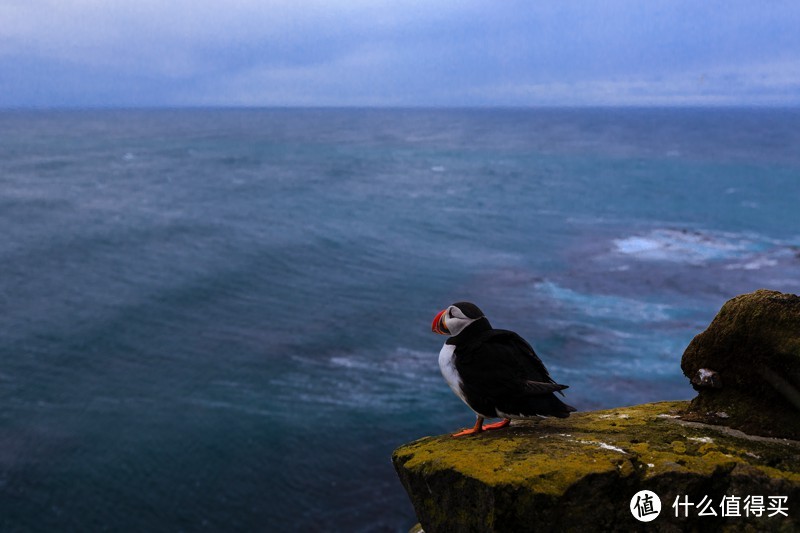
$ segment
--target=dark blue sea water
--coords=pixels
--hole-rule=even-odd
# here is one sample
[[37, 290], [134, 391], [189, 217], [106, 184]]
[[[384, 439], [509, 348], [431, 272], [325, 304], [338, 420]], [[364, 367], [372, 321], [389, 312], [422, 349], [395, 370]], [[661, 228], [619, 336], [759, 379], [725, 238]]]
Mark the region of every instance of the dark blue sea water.
[[405, 531], [416, 519], [390, 464], [390, 452], [401, 443], [471, 425], [474, 419], [441, 379], [436, 360], [442, 338], [429, 333], [432, 315], [455, 300], [472, 300], [481, 306], [496, 326], [516, 330], [533, 343], [556, 380], [570, 385], [566, 401], [582, 410], [693, 396], [678, 366], [683, 350], [728, 298], [760, 287], [800, 293], [800, 111], [796, 110], [322, 110], [0, 111], [0, 528], [4, 531]]

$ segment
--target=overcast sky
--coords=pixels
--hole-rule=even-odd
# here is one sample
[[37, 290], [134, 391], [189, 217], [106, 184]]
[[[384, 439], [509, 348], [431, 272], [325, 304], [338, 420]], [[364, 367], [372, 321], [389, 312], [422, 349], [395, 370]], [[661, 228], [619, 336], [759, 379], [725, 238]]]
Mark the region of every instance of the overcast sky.
[[0, 107], [119, 106], [429, 106], [650, 105], [800, 105], [800, 1], [624, 0], [589, 1], [439, 0], [415, 1], [347, 0], [0, 0]]

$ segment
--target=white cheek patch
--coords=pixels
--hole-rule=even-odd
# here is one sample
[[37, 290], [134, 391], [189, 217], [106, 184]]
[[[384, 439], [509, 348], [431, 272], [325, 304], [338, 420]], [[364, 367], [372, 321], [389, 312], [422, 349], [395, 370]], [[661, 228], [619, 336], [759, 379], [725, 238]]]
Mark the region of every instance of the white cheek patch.
[[456, 336], [462, 331], [469, 325], [477, 319], [472, 319], [456, 317], [449, 317], [445, 319], [448, 330], [451, 336]]

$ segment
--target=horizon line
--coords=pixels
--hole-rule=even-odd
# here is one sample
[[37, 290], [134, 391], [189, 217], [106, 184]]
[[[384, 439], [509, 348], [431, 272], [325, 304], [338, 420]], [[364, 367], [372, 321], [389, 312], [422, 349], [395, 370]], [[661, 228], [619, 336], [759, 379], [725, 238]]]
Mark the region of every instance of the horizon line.
[[555, 104], [509, 105], [494, 104], [412, 105], [341, 104], [337, 105], [323, 104], [310, 105], [282, 104], [249, 105], [239, 104], [227, 104], [197, 105], [193, 104], [109, 105], [14, 105], [8, 106], [0, 105], [0, 112], [19, 111], [136, 111], [225, 110], [399, 110], [441, 111], [456, 110], [508, 110], [512, 111], [527, 110], [610, 110], [661, 109], [726, 110], [800, 110], [800, 103], [759, 103], [737, 104], [733, 103], [651, 104], [633, 103], [629, 104]]

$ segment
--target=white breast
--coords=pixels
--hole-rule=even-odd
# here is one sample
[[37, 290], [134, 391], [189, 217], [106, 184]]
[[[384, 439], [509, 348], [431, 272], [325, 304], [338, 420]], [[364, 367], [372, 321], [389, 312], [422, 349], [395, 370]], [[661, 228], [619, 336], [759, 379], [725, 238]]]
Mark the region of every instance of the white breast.
[[454, 356], [455, 346], [445, 343], [440, 351], [438, 360], [440, 369], [443, 376], [454, 393], [466, 403], [464, 395], [461, 389], [461, 381], [456, 370], [455, 365]]

